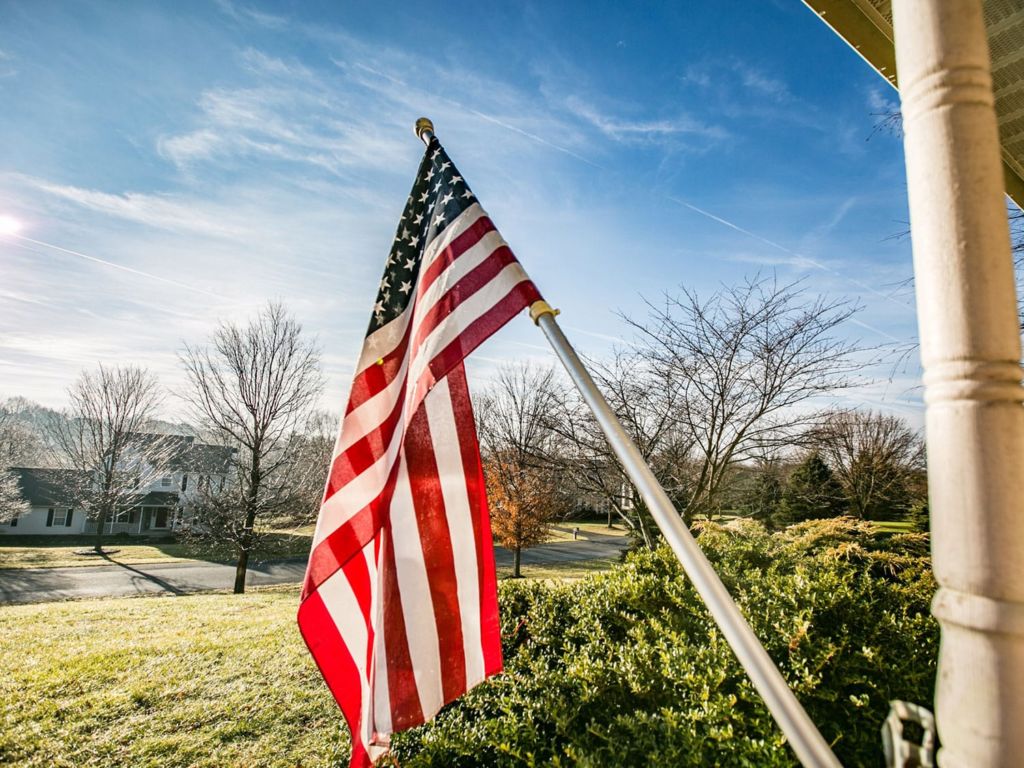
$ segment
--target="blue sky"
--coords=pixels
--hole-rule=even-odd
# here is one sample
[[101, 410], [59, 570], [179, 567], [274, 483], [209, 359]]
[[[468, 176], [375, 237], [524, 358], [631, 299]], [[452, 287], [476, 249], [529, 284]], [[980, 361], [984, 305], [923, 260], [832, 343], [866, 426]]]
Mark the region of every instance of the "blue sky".
[[[411, 134], [416, 117], [431, 116], [449, 153], [582, 350], [598, 357], [627, 332], [617, 313], [641, 314], [643, 299], [683, 284], [704, 293], [758, 272], [805, 281], [808, 291], [858, 300], [865, 308], [845, 332], [869, 345], [913, 341], [915, 334], [909, 239], [897, 238], [907, 219], [902, 149], [898, 138], [871, 131], [896, 94], [798, 0], [715, 3], [448, 3], [429, 7], [408, 3], [186, 1], [38, 3], [2, 0], [0, 32], [0, 214], [22, 221], [21, 237], [0, 237], [0, 397], [24, 395], [55, 407], [82, 366], [130, 361], [151, 367], [170, 391], [182, 384], [176, 356], [183, 343], [203, 340], [219, 318], [243, 320], [269, 299], [283, 300], [320, 341], [329, 382], [323, 405], [340, 411], [390, 241], [423, 148]], [[920, 423], [915, 352], [910, 367], [879, 366], [846, 403], [886, 408]], [[523, 317], [480, 348], [469, 375], [484, 383], [502, 359], [550, 359], [540, 333]]]

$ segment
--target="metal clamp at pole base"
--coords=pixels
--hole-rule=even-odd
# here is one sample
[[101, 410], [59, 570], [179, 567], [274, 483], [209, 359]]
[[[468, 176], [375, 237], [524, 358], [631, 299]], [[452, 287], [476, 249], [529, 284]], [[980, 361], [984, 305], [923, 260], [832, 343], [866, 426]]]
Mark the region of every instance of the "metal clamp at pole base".
[[547, 314], [552, 316], [556, 316], [560, 314], [560, 310], [552, 308], [545, 300], [541, 299], [531, 304], [529, 311], [530, 317], [536, 325], [539, 325], [541, 316]]

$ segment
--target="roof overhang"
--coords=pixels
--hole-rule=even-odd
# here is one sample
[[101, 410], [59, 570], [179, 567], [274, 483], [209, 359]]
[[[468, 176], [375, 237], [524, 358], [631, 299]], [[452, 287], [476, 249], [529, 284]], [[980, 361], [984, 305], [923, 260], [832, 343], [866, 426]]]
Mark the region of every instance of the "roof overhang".
[[[1003, 163], [1006, 193], [1020, 208], [1024, 209], [1024, 0], [984, 0], [984, 10], [992, 64], [993, 84]], [[845, 41], [894, 88], [898, 88], [891, 9], [891, 0], [803, 0], [837, 35]]]

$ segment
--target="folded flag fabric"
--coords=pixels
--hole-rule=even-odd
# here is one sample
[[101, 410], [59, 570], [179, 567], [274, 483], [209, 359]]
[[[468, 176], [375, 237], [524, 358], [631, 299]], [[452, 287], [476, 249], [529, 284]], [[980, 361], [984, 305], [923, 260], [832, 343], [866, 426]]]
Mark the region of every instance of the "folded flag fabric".
[[366, 767], [387, 751], [390, 734], [424, 723], [443, 706], [502, 668], [495, 568], [480, 455], [464, 365], [464, 357], [540, 295], [440, 145], [433, 137], [422, 161], [385, 266], [339, 434], [312, 545], [298, 616], [299, 630], [346, 719], [353, 738], [351, 768]]

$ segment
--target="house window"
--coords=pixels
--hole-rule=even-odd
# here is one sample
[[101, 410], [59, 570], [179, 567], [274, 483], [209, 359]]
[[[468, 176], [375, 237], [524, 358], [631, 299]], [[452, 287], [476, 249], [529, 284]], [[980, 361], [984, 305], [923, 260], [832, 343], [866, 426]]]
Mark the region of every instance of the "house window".
[[67, 510], [63, 509], [59, 510], [54, 508], [49, 508], [47, 511], [46, 527], [52, 527], [57, 526], [64, 527], [67, 523]]
[[188, 474], [183, 474], [182, 478], [181, 487], [181, 491], [186, 493], [188, 486]]
[[73, 512], [74, 512], [73, 508], [68, 508], [65, 523], [65, 527], [70, 527], [72, 524]]
[[18, 523], [18, 518], [16, 515], [10, 522], [10, 527], [17, 527]]
[[168, 513], [169, 511], [167, 507], [161, 507], [153, 509], [153, 519], [152, 528], [160, 528], [164, 529], [168, 527]]
[[166, 476], [161, 479], [161, 487], [168, 488], [172, 487], [173, 480], [170, 476]]

